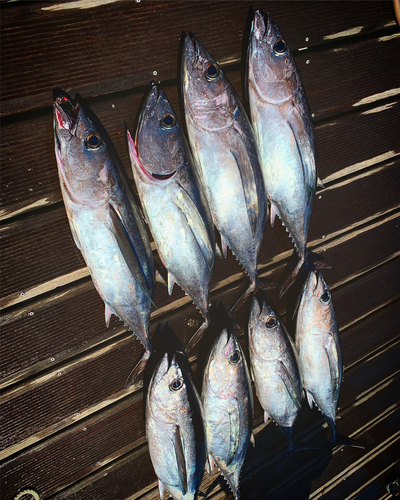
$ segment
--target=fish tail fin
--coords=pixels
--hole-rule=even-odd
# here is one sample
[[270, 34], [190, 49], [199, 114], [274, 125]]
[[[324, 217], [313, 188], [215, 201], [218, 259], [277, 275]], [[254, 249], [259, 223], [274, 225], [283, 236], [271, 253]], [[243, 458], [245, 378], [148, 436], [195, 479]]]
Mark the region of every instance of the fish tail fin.
[[[280, 291], [279, 296], [281, 298], [294, 282], [296, 279], [306, 260], [306, 256], [304, 255], [302, 256], [301, 256], [292, 272], [286, 280]], [[284, 274], [286, 274], [286, 270], [290, 267], [290, 262], [284, 272]]]
[[332, 453], [334, 449], [344, 446], [348, 446], [363, 449], [366, 447], [354, 439], [350, 437], [334, 432], [328, 444], [323, 451], [319, 457], [317, 463], [317, 471], [321, 466], [327, 459]]
[[[320, 269], [330, 269], [331, 267], [325, 260], [323, 256], [314, 252], [309, 252], [306, 248], [304, 252], [300, 257], [296, 265], [282, 287], [280, 293], [280, 299], [294, 282], [298, 276], [302, 268], [307, 272], [311, 270]], [[293, 266], [293, 262], [289, 262], [287, 266], [282, 275], [283, 276], [287, 274]]]
[[210, 323], [209, 319], [206, 318], [197, 330], [190, 339], [187, 344], [185, 348], [185, 353], [188, 354], [197, 344], [202, 337], [205, 331], [208, 327]]
[[350, 437], [337, 433], [336, 434], [336, 439], [331, 443], [330, 441], [330, 445], [334, 448], [342, 446], [346, 446], [364, 449], [366, 447], [356, 440]]
[[132, 370], [128, 376], [127, 380], [126, 381], [126, 388], [128, 389], [134, 382], [138, 376], [144, 369], [149, 358], [151, 354], [151, 349], [147, 348], [144, 352], [140, 360], [139, 361]]

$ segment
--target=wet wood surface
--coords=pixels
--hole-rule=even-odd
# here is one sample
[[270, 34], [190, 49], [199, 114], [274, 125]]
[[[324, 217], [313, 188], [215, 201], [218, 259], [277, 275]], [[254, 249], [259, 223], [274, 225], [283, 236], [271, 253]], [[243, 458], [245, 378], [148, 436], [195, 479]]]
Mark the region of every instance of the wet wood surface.
[[[1, 21], [1, 205], [0, 374], [2, 430], [0, 444], [2, 499], [11, 500], [23, 488], [35, 488], [41, 499], [154, 500], [160, 497], [148, 450], [143, 419], [143, 384], [141, 378], [128, 390], [124, 387], [128, 373], [143, 351], [140, 344], [115, 317], [107, 329], [104, 320], [104, 306], [93, 285], [83, 259], [73, 242], [60, 192], [53, 142], [52, 121], [52, 88], [59, 87], [82, 96], [105, 126], [131, 179], [124, 135], [124, 122], [134, 131], [143, 96], [151, 80], [160, 80], [175, 110], [179, 113], [177, 61], [181, 30], [191, 30], [223, 66], [241, 99], [242, 59], [247, 33], [250, 2], [108, 1], [78, 2], [3, 2]], [[390, 2], [326, 2], [261, 2], [252, 6], [270, 12], [293, 51], [307, 92], [316, 127], [319, 175], [326, 187], [317, 191], [309, 232], [309, 248], [321, 254], [332, 267], [322, 272], [332, 292], [340, 332], [345, 373], [338, 405], [338, 432], [357, 438], [367, 449], [339, 449], [317, 470], [318, 450], [299, 451], [275, 474], [275, 466], [286, 446], [286, 439], [274, 424], [263, 425], [260, 404], [255, 407], [256, 448], [249, 448], [241, 478], [241, 498], [342, 499], [386, 499], [385, 480], [390, 471], [399, 467], [399, 356], [400, 254], [399, 250], [400, 92], [398, 74], [400, 35]], [[198, 311], [177, 285], [170, 297], [164, 286], [157, 284], [150, 329], [152, 335], [159, 322], [167, 322], [184, 346], [201, 320]], [[267, 227], [259, 260], [259, 275], [279, 280], [293, 249], [285, 229], [279, 225]], [[210, 300], [231, 306], [248, 280], [232, 254], [226, 259], [217, 259], [212, 278]], [[321, 447], [329, 437], [323, 416], [304, 402], [295, 427], [295, 437]], [[233, 497], [216, 471], [202, 480], [201, 492], [216, 500]], [[300, 282], [280, 300], [275, 289], [270, 294], [293, 334], [292, 314]], [[246, 349], [246, 307], [236, 314], [241, 340]], [[197, 356], [201, 346], [189, 355], [197, 380]]]

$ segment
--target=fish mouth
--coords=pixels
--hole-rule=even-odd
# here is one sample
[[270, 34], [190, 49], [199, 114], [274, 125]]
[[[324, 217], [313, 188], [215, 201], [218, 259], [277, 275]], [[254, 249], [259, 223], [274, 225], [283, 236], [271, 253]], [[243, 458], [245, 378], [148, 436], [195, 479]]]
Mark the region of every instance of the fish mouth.
[[59, 129], [63, 129], [69, 131], [73, 135], [75, 135], [75, 131], [79, 120], [80, 107], [78, 103], [74, 103], [71, 97], [64, 91], [60, 89], [56, 88], [53, 91], [53, 106], [54, 108], [56, 125], [57, 125]]
[[183, 52], [184, 56], [184, 60], [186, 65], [186, 70], [189, 70], [188, 66], [189, 60], [193, 68], [197, 68], [200, 67], [200, 64], [204, 58], [201, 53], [202, 51], [202, 47], [200, 43], [193, 33], [190, 30], [185, 39]]

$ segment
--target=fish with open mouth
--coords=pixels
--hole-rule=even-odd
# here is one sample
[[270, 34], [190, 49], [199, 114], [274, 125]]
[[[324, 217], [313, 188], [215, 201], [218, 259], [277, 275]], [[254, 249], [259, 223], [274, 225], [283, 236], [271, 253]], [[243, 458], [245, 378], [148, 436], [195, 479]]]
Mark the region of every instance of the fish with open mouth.
[[361, 444], [350, 438], [337, 433], [336, 424], [336, 410], [343, 373], [343, 369], [339, 336], [339, 332], [335, 316], [331, 294], [320, 272], [316, 271], [310, 271], [299, 296], [299, 303], [297, 312], [295, 342], [299, 357], [300, 369], [302, 374], [304, 387], [310, 407], [315, 403], [325, 417], [332, 434], [328, 446], [328, 451], [338, 446], [345, 445], [363, 448]]
[[212, 471], [215, 462], [232, 490], [235, 499], [240, 498], [239, 491], [240, 473], [244, 462], [249, 441], [251, 440], [254, 446], [254, 437], [252, 432], [253, 418], [253, 397], [250, 376], [244, 354], [232, 328], [224, 327], [216, 338], [208, 356], [203, 378], [202, 393], [203, 410], [208, 454], [209, 471]]
[[200, 398], [189, 376], [179, 362], [177, 356], [173, 353], [166, 353], [156, 367], [150, 382], [146, 402], [146, 432], [150, 455], [158, 480], [160, 495], [162, 500], [165, 489], [176, 500], [194, 500], [197, 496], [198, 491], [204, 472], [206, 456], [206, 445]]
[[[294, 281], [307, 258], [307, 233], [317, 185], [316, 150], [314, 129], [308, 104], [302, 81], [289, 47], [278, 28], [268, 13], [264, 16], [260, 11], [255, 11], [248, 47], [246, 75], [246, 84], [252, 124], [259, 149], [259, 158], [265, 184], [265, 190], [270, 206], [270, 218], [272, 227], [276, 214], [280, 218], [291, 238], [299, 257], [298, 263], [281, 290], [281, 296]], [[327, 267], [316, 260], [315, 267]]]
[[225, 257], [228, 246], [244, 268], [251, 281], [246, 297], [256, 289], [258, 281], [257, 267], [258, 257], [265, 227], [265, 203], [264, 188], [253, 131], [244, 109], [232, 86], [220, 66], [193, 34], [189, 33], [184, 40], [181, 81], [186, 123], [189, 141], [201, 182], [211, 211], [214, 224], [221, 235], [222, 250]]
[[302, 378], [299, 368], [297, 352], [294, 343], [288, 333], [284, 324], [269, 302], [265, 295], [258, 294], [253, 298], [248, 326], [249, 342], [249, 350], [252, 376], [255, 384], [256, 393], [264, 412], [264, 421], [266, 425], [270, 417], [279, 426], [289, 440], [289, 446], [285, 453], [280, 465], [296, 450], [303, 448], [302, 444], [295, 443], [293, 435], [293, 427], [298, 414], [301, 408], [302, 392]]
[[145, 353], [130, 375], [131, 382], [142, 370], [151, 352], [148, 329], [155, 281], [155, 275], [152, 252], [145, 227], [124, 175], [101, 134], [88, 113], [79, 102], [73, 102], [70, 96], [62, 90], [55, 89], [53, 93], [55, 151], [62, 194], [73, 238], [87, 265], [95, 287], [105, 304], [105, 320], [108, 327], [112, 313], [119, 317], [139, 339], [146, 349]]
[[149, 94], [141, 112], [135, 142], [127, 131], [128, 143], [132, 170], [143, 209], [161, 259], [168, 272], [168, 288], [170, 295], [175, 282], [188, 294], [202, 314], [204, 321], [190, 342], [193, 347], [209, 324], [208, 301], [210, 279], [215, 257], [214, 251], [215, 243], [213, 226], [208, 207], [194, 177], [193, 162], [178, 120], [163, 90], [154, 85]]

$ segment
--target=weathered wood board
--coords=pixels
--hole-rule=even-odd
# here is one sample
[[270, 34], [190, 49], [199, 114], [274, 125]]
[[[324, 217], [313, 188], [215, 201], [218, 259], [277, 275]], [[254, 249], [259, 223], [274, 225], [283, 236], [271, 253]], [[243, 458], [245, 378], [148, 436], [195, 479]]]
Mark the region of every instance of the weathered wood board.
[[[113, 318], [108, 329], [104, 322], [104, 306], [93, 285], [82, 257], [73, 242], [61, 196], [53, 145], [52, 116], [52, 89], [59, 86], [73, 95], [78, 92], [98, 116], [112, 140], [131, 179], [123, 123], [133, 130], [150, 80], [160, 80], [175, 110], [180, 113], [177, 72], [179, 41], [182, 30], [192, 31], [223, 66], [240, 97], [250, 2], [121, 0], [82, 0], [63, 2], [1, 2], [1, 209], [0, 372], [1, 402], [1, 499], [12, 500], [21, 489], [34, 488], [42, 499], [153, 500], [159, 498], [156, 477], [149, 457], [143, 418], [143, 386], [141, 378], [127, 391], [125, 379], [143, 349], [122, 324]], [[390, 470], [399, 469], [400, 397], [399, 332], [400, 106], [400, 34], [391, 2], [252, 2], [253, 7], [269, 11], [291, 47], [304, 82], [316, 128], [319, 175], [326, 187], [318, 190], [309, 230], [309, 248], [323, 255], [333, 268], [322, 272], [333, 296], [341, 337], [345, 374], [339, 400], [338, 431], [358, 439], [367, 449], [335, 450], [329, 460], [317, 471], [318, 451], [310, 450], [295, 454], [276, 475], [275, 466], [287, 442], [275, 425], [264, 426], [258, 402], [255, 409], [256, 448], [249, 449], [241, 479], [242, 498], [339, 499], [386, 499], [385, 481]], [[177, 286], [170, 297], [162, 285], [157, 285], [150, 332], [161, 322], [168, 322], [184, 346], [201, 319], [196, 308]], [[266, 228], [259, 263], [259, 275], [279, 279], [293, 248], [283, 227]], [[226, 259], [216, 261], [209, 299], [231, 306], [248, 280], [232, 254]], [[320, 413], [303, 407], [295, 426], [296, 437], [320, 447], [325, 443], [329, 432]], [[201, 491], [214, 500], [233, 497], [216, 471], [203, 479]], [[275, 289], [270, 294], [293, 334], [291, 319], [299, 283], [280, 300]], [[241, 339], [246, 347], [246, 308], [237, 312]], [[198, 349], [189, 357], [196, 374]]]

